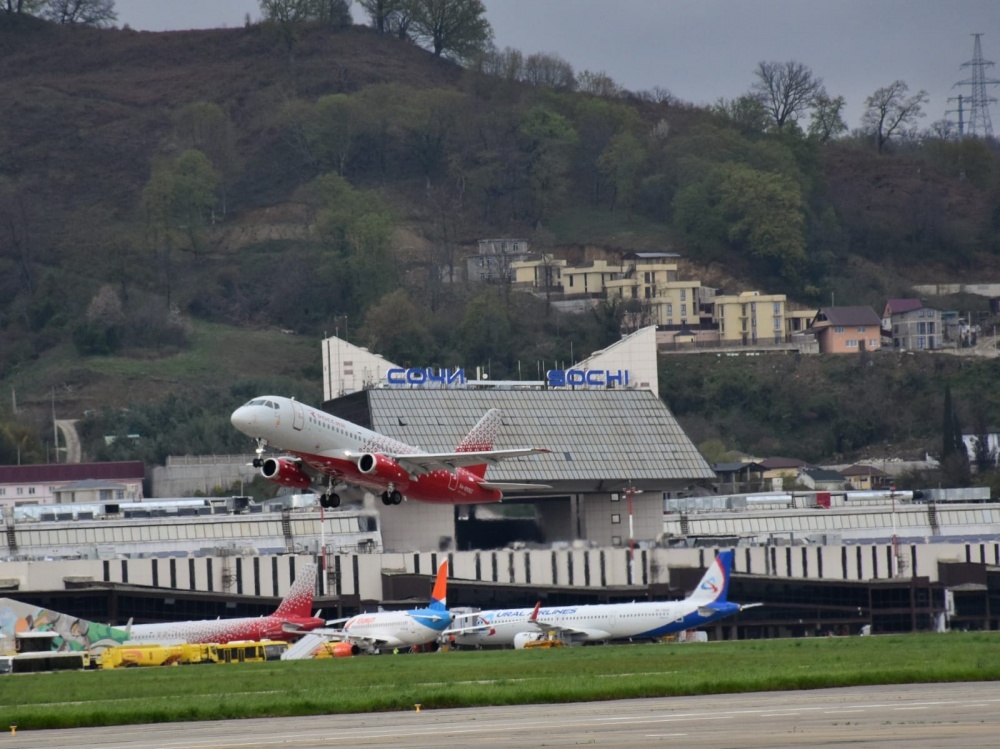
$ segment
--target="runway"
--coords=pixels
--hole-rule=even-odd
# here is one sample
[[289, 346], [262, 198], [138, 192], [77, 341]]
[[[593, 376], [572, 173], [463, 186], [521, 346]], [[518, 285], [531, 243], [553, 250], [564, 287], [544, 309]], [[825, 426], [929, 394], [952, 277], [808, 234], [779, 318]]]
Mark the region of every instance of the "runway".
[[644, 747], [697, 746], [702, 749], [797, 747], [824, 748], [904, 747], [918, 749], [946, 746], [995, 747], [1000, 729], [1000, 682], [884, 686], [529, 706], [410, 711], [406, 712], [161, 724], [85, 729], [20, 731], [14, 736], [0, 735], [0, 747], [82, 749], [303, 749], [318, 747], [384, 746], [435, 749], [452, 744], [514, 747], [565, 746]]

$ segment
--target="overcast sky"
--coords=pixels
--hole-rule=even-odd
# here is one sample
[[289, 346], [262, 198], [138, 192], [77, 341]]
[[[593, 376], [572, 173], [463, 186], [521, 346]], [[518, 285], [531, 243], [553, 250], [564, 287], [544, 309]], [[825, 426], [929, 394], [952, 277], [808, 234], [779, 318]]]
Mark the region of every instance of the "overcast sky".
[[[498, 47], [510, 46], [525, 52], [554, 52], [571, 63], [575, 70], [603, 71], [631, 91], [663, 87], [682, 100], [700, 105], [737, 97], [751, 87], [755, 67], [760, 60], [801, 62], [822, 78], [829, 94], [846, 97], [845, 119], [851, 129], [858, 126], [866, 96], [897, 79], [905, 81], [913, 92], [924, 88], [931, 97], [919, 126], [925, 128], [958, 105], [948, 98], [970, 93], [968, 87], [953, 89], [953, 84], [971, 77], [971, 69], [960, 66], [973, 59], [973, 33], [982, 33], [983, 59], [1000, 62], [1000, 0], [665, 0], [484, 0]], [[254, 21], [260, 17], [258, 0], [115, 0], [119, 22], [144, 31], [242, 26], [248, 12]], [[1000, 107], [991, 105], [995, 134], [1000, 133]], [[1000, 67], [985, 68], [986, 77], [1000, 79]], [[989, 95], [1000, 98], [1000, 86], [991, 86]]]

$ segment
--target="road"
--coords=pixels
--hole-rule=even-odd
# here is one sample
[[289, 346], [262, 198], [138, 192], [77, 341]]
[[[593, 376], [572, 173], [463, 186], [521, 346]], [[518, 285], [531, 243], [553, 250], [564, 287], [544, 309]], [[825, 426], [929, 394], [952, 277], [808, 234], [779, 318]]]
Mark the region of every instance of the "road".
[[506, 749], [546, 746], [651, 747], [696, 747], [700, 749], [802, 747], [829, 749], [846, 746], [911, 749], [996, 747], [1000, 729], [1000, 682], [906, 685], [545, 705], [414, 711], [394, 713], [312, 716], [293, 718], [182, 723], [48, 731], [20, 731], [11, 738], [0, 734], [0, 747], [50, 749], [270, 749], [368, 746], [438, 749], [442, 746], [502, 746]]

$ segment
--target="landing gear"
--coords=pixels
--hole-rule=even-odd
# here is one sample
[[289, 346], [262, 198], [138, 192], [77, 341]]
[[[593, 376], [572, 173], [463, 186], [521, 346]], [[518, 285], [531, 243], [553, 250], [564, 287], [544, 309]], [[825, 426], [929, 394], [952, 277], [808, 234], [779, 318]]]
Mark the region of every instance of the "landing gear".
[[341, 499], [339, 495], [332, 492], [320, 494], [319, 502], [321, 507], [326, 508], [336, 508], [340, 506]]
[[263, 464], [263, 460], [262, 456], [268, 443], [266, 439], [262, 438], [255, 438], [256, 445], [255, 452], [256, 456], [252, 461], [252, 466], [259, 469]]
[[381, 493], [381, 497], [382, 503], [387, 506], [401, 504], [403, 498], [401, 494], [398, 490], [394, 490]]

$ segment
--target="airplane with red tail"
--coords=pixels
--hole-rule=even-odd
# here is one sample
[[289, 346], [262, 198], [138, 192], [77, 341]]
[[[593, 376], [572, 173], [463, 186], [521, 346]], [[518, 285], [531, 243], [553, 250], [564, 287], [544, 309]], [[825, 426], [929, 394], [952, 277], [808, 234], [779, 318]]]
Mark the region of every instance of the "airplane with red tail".
[[130, 644], [143, 643], [169, 645], [183, 643], [226, 643], [235, 641], [292, 640], [311, 630], [324, 625], [325, 621], [312, 613], [317, 574], [317, 564], [308, 564], [297, 575], [288, 592], [274, 613], [266, 616], [140, 624], [129, 625], [125, 628], [129, 635], [128, 640]]
[[[236, 410], [230, 418], [234, 427], [255, 440], [257, 456], [253, 463], [265, 478], [283, 485], [303, 490], [319, 490], [321, 507], [337, 507], [340, 503], [339, 491], [345, 486], [359, 487], [380, 495], [384, 505], [398, 505], [404, 499], [441, 504], [470, 504], [500, 502], [505, 492], [547, 489], [546, 485], [491, 481], [485, 477], [488, 466], [505, 460], [551, 452], [539, 447], [493, 450], [493, 444], [502, 419], [498, 409], [490, 409], [452, 452], [430, 453], [291, 399], [278, 396], [263, 396], [253, 399]], [[287, 454], [279, 457], [262, 457], [267, 445]]]

